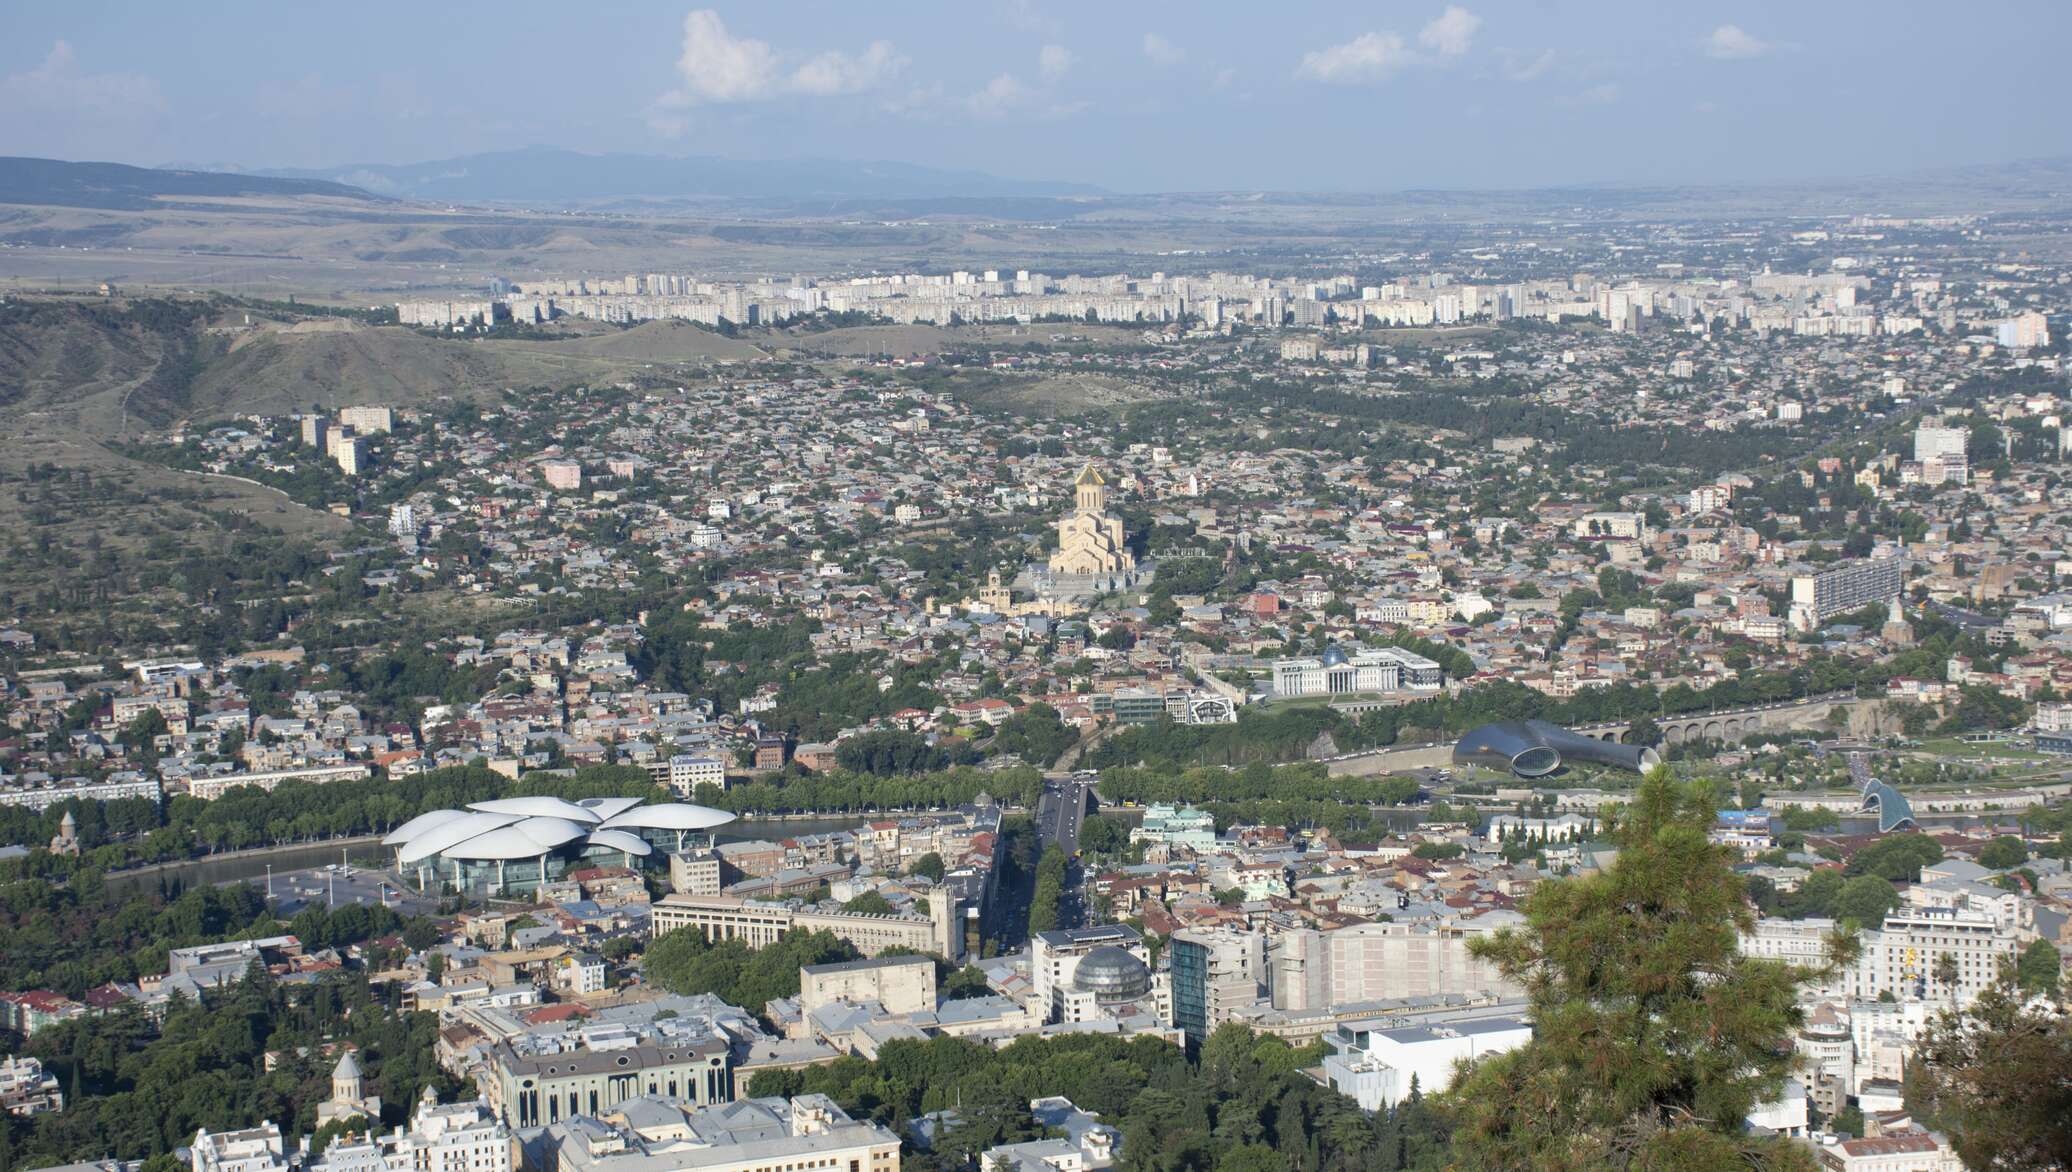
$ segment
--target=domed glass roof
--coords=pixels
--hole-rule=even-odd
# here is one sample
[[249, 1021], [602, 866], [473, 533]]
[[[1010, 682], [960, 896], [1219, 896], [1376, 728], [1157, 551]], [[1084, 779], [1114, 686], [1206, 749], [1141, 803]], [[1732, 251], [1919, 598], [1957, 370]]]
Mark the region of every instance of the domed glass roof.
[[1323, 666], [1328, 667], [1338, 666], [1347, 663], [1349, 658], [1346, 652], [1340, 647], [1334, 644], [1326, 649], [1321, 656], [1321, 662]]
[[1147, 965], [1125, 949], [1112, 945], [1104, 945], [1094, 949], [1080, 960], [1074, 971], [1073, 982], [1075, 990], [1094, 994], [1098, 1003], [1133, 1002], [1149, 992], [1151, 975]]

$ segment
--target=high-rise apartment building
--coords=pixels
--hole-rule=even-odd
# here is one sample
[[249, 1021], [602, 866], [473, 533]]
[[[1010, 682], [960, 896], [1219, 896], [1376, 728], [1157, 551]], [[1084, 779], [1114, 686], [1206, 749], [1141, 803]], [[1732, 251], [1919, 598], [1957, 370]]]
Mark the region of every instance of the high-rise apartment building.
[[1171, 974], [1174, 1023], [1192, 1044], [1199, 1044], [1237, 1011], [1253, 1007], [1265, 999], [1266, 967], [1265, 937], [1263, 933], [1222, 930], [1181, 929], [1171, 937]]
[[1812, 630], [1833, 616], [1874, 604], [1888, 603], [1902, 594], [1904, 582], [1902, 559], [1888, 556], [1844, 561], [1818, 573], [1795, 576], [1792, 581], [1791, 623], [1802, 632]]
[[333, 449], [334, 458], [341, 471], [348, 476], [357, 476], [366, 468], [367, 457], [364, 439], [357, 434], [340, 434]]
[[1469, 943], [1488, 929], [1454, 924], [1401, 924], [1384, 922], [1358, 925], [1326, 931], [1304, 929], [1281, 933], [1273, 939], [1271, 951], [1271, 995], [1274, 1008], [1299, 1011], [1391, 998], [1437, 996], [1523, 995], [1491, 963], [1472, 956]]
[[1916, 430], [1914, 442], [1914, 460], [1924, 462], [1930, 459], [1950, 455], [1966, 455], [1968, 446], [1969, 433], [1966, 429], [1927, 424], [1921, 424]]
[[2028, 311], [2001, 322], [1996, 327], [1996, 340], [1999, 345], [2013, 349], [2023, 349], [2047, 346], [2050, 342], [2047, 318], [2040, 312]]

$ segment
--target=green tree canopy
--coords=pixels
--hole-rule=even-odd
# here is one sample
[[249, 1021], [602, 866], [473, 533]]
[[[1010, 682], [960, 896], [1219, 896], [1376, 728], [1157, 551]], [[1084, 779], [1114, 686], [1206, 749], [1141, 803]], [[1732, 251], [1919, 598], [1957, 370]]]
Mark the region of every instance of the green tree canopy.
[[739, 938], [710, 943], [699, 929], [684, 927], [658, 937], [643, 956], [642, 970], [649, 981], [675, 994], [713, 993], [730, 1004], [757, 1011], [770, 1000], [799, 994], [799, 967], [858, 959], [861, 955], [850, 942], [824, 931], [810, 933], [796, 928], [774, 943], [754, 952]]
[[2031, 1009], [2023, 992], [2005, 979], [1982, 993], [1962, 1014], [1944, 1014], [1922, 1040], [1916, 1063], [1923, 1073], [1927, 1113], [1951, 1134], [1955, 1150], [1969, 1168], [2043, 1169], [2072, 1167], [2072, 1018], [2052, 1009]]
[[1925, 834], [1910, 833], [1885, 837], [1859, 851], [1849, 859], [1845, 869], [1848, 875], [1871, 874], [1893, 882], [1916, 882], [1923, 866], [1940, 861], [1945, 855], [1939, 843]]
[[1891, 883], [1875, 875], [1859, 875], [1843, 881], [1833, 900], [1829, 912], [1837, 919], [1853, 920], [1859, 927], [1874, 928], [1881, 926], [1885, 915], [1899, 904], [1899, 898]]
[[2026, 846], [2020, 838], [2012, 836], [2001, 836], [1995, 838], [1979, 850], [1978, 865], [1993, 870], [2004, 870], [2018, 866], [2027, 861], [2028, 853]]
[[1789, 1140], [1748, 1135], [1743, 1130], [1748, 1111], [1779, 1094], [1791, 1066], [1791, 1037], [1801, 1018], [1794, 999], [1808, 969], [1740, 953], [1738, 936], [1754, 922], [1731, 851], [1706, 839], [1716, 811], [1708, 788], [1679, 786], [1660, 768], [1646, 777], [1617, 826], [1619, 856], [1609, 871], [1541, 886], [1524, 904], [1527, 924], [1475, 944], [1475, 951], [1526, 988], [1537, 1035], [1528, 1046], [1475, 1065], [1445, 1098], [1455, 1122], [1453, 1159], [1460, 1168], [1567, 1170], [1685, 1168], [1812, 1169], [1811, 1152]]

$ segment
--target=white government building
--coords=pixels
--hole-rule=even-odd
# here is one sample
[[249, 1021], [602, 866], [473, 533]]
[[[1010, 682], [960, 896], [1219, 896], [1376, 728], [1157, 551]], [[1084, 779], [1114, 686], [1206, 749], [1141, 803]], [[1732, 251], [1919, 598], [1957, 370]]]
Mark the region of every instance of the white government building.
[[1278, 659], [1273, 664], [1274, 694], [1278, 700], [1314, 696], [1437, 692], [1444, 685], [1444, 672], [1437, 662], [1400, 648], [1388, 647], [1350, 651], [1334, 646], [1318, 657], [1297, 657]]

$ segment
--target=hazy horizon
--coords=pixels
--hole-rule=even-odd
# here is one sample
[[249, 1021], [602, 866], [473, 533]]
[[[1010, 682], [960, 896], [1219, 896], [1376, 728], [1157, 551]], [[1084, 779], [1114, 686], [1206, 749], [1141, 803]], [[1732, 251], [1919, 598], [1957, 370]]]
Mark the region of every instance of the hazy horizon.
[[2017, 162], [2072, 154], [2072, 131], [2048, 116], [2064, 96], [2050, 53], [2072, 23], [2061, 6], [2012, 0], [1956, 14], [1923, 5], [1751, 3], [1711, 10], [1615, 2], [1561, 15], [1518, 3], [1404, 4], [1373, 12], [1304, 5], [1271, 26], [1243, 22], [1212, 4], [1186, 25], [1062, 5], [990, 2], [967, 14], [939, 5], [787, 11], [731, 5], [657, 7], [603, 22], [567, 8], [521, 0], [500, 10], [508, 19], [376, 4], [350, 22], [330, 13], [232, 4], [194, 12], [107, 2], [17, 13], [0, 62], [0, 153], [99, 161], [270, 169], [411, 164], [528, 147], [679, 157], [900, 163], [1127, 192], [1251, 189], [1340, 192], [1788, 182]]

